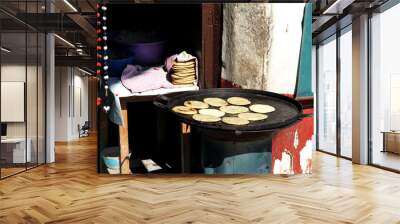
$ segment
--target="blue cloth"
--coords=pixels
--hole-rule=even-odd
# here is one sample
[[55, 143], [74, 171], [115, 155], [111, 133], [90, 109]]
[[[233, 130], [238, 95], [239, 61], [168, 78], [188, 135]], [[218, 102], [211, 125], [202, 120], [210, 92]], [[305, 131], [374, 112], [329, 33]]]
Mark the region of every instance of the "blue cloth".
[[115, 93], [121, 90], [123, 90], [127, 91], [128, 90], [124, 87], [119, 79], [120, 78], [110, 78], [109, 83], [109, 87], [113, 96], [114, 99], [114, 103], [110, 110], [109, 115], [108, 114], [110, 121], [120, 126], [123, 125], [123, 120], [122, 116], [120, 100], [119, 98]]
[[121, 74], [128, 64], [133, 64], [134, 61], [132, 56], [127, 58], [121, 59], [110, 59], [108, 60], [108, 64], [109, 68], [108, 73], [110, 77], [121, 77]]

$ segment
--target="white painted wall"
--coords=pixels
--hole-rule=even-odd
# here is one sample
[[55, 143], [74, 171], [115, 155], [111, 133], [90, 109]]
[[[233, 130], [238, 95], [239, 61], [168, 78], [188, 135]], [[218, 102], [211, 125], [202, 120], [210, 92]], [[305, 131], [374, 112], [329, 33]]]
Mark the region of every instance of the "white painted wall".
[[55, 78], [55, 109], [55, 141], [67, 141], [69, 137], [68, 138], [69, 128], [68, 120], [69, 114], [69, 102], [68, 104], [69, 98], [69, 86], [70, 82], [69, 69], [68, 67], [56, 67], [55, 70], [56, 75]]
[[56, 124], [55, 141], [68, 141], [79, 138], [78, 128], [78, 124], [83, 125], [88, 119], [88, 78], [81, 72], [77, 69], [72, 67], [56, 67], [56, 75], [55, 108], [55, 116]]
[[74, 101], [73, 103], [74, 107], [72, 109], [71, 130], [71, 134], [72, 138], [78, 138], [79, 136], [78, 129], [78, 125], [83, 125], [85, 121], [88, 121], [88, 80], [87, 76], [81, 76], [85, 74], [82, 73], [78, 70], [74, 69], [73, 96], [70, 97], [72, 97]]
[[295, 89], [301, 44], [302, 32], [302, 23], [305, 3], [281, 3], [277, 4], [272, 4], [272, 41], [270, 50], [269, 59], [266, 90], [269, 91], [286, 94], [294, 94]]
[[[26, 89], [27, 93], [26, 98], [26, 108], [24, 99], [23, 100], [22, 105], [17, 108], [3, 107], [1, 109], [3, 113], [22, 113], [23, 117], [26, 109], [27, 120], [25, 122], [24, 118], [19, 122], [7, 122], [7, 138], [24, 138], [25, 134], [30, 141], [29, 141], [32, 154], [32, 161], [36, 162], [36, 158], [38, 158], [40, 163], [44, 163], [45, 138], [44, 140], [45, 132], [44, 128], [45, 122], [44, 117], [44, 101], [45, 99], [43, 85], [44, 87], [42, 68], [41, 66], [38, 67], [30, 65], [26, 66], [23, 64], [15, 62], [16, 63], [6, 63], [2, 64], [1, 69], [2, 82], [20, 82], [26, 84]], [[6, 90], [2, 88], [2, 98], [9, 98], [6, 94], [22, 94], [22, 98], [24, 98], [25, 89], [23, 88], [16, 91], [19, 93], [3, 92]], [[27, 76], [27, 81], [25, 80]]]
[[[25, 82], [26, 69], [25, 64], [19, 64], [15, 63], [17, 64], [3, 64], [1, 67], [1, 80], [4, 81], [10, 81]], [[26, 126], [25, 122], [8, 122], [7, 125], [7, 137], [14, 138], [25, 137], [25, 130]], [[5, 110], [8, 108], [1, 108], [1, 110]], [[30, 70], [30, 68], [27, 69]]]

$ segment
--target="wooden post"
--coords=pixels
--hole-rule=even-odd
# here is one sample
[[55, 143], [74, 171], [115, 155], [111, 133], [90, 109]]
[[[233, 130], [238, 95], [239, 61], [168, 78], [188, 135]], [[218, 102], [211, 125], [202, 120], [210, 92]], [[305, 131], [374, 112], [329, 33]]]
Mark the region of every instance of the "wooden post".
[[123, 125], [119, 126], [120, 144], [120, 152], [121, 170], [121, 174], [131, 174], [130, 167], [130, 163], [129, 159], [124, 159], [130, 154], [129, 149], [128, 120], [128, 116], [127, 105], [125, 104], [121, 106], [121, 110], [123, 121]]
[[222, 21], [221, 17], [222, 15], [222, 4], [210, 3], [202, 3], [202, 44], [201, 77], [200, 83], [202, 88], [215, 88], [219, 86], [221, 70], [221, 55]]

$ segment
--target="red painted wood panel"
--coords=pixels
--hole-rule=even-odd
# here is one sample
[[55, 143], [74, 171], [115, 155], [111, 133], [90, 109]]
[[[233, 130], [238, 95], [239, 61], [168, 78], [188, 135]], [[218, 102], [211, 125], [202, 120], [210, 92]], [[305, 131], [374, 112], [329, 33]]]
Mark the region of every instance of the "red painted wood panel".
[[[281, 130], [273, 137], [272, 144], [272, 173], [274, 169], [280, 170], [275, 166], [277, 161], [281, 162], [283, 153], [287, 155], [291, 155], [292, 161], [292, 168], [288, 172], [288, 174], [293, 174], [310, 173], [312, 168], [311, 165], [311, 161], [312, 139], [314, 131], [313, 116], [306, 118], [292, 126]], [[240, 86], [228, 80], [221, 79], [220, 87], [225, 88], [241, 88]], [[304, 112], [306, 114], [313, 114], [314, 111], [312, 107], [311, 109], [305, 109]], [[289, 94], [282, 94], [289, 97], [293, 97], [293, 95]], [[295, 139], [296, 131], [298, 138], [295, 144]], [[305, 158], [301, 161], [301, 152]], [[303, 162], [304, 173], [300, 163]], [[309, 150], [307, 151], [302, 152], [304, 150]]]
[[[286, 151], [287, 152], [292, 155], [293, 160], [292, 172], [293, 174], [304, 173], [301, 166], [300, 153], [303, 150], [313, 150], [311, 149], [305, 149], [307, 142], [312, 140], [314, 130], [313, 129], [313, 117], [308, 117], [290, 127], [283, 129], [279, 132], [274, 137], [272, 141], [272, 167], [276, 168], [275, 167], [276, 160], [282, 160], [282, 153]], [[313, 109], [308, 109], [304, 110], [304, 114], [313, 114]], [[311, 172], [311, 157], [307, 162], [308, 167], [309, 171], [305, 173]], [[295, 137], [297, 131], [298, 139], [297, 146], [295, 143]]]

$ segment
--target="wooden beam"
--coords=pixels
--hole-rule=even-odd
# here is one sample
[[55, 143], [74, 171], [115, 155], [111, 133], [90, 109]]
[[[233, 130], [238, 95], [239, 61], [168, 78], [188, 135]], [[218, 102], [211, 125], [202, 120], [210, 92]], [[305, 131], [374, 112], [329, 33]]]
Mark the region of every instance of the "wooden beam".
[[131, 174], [130, 167], [130, 163], [129, 159], [124, 159], [129, 156], [130, 151], [129, 150], [129, 145], [128, 116], [127, 105], [121, 105], [122, 109], [121, 111], [123, 120], [123, 125], [119, 126], [120, 146], [120, 152], [121, 170], [121, 174]]
[[221, 24], [222, 22], [221, 18], [222, 14], [222, 4], [208, 3], [203, 3], [202, 6], [202, 55], [201, 66], [200, 87], [205, 88], [214, 88], [218, 87], [221, 71], [221, 48], [222, 28]]

